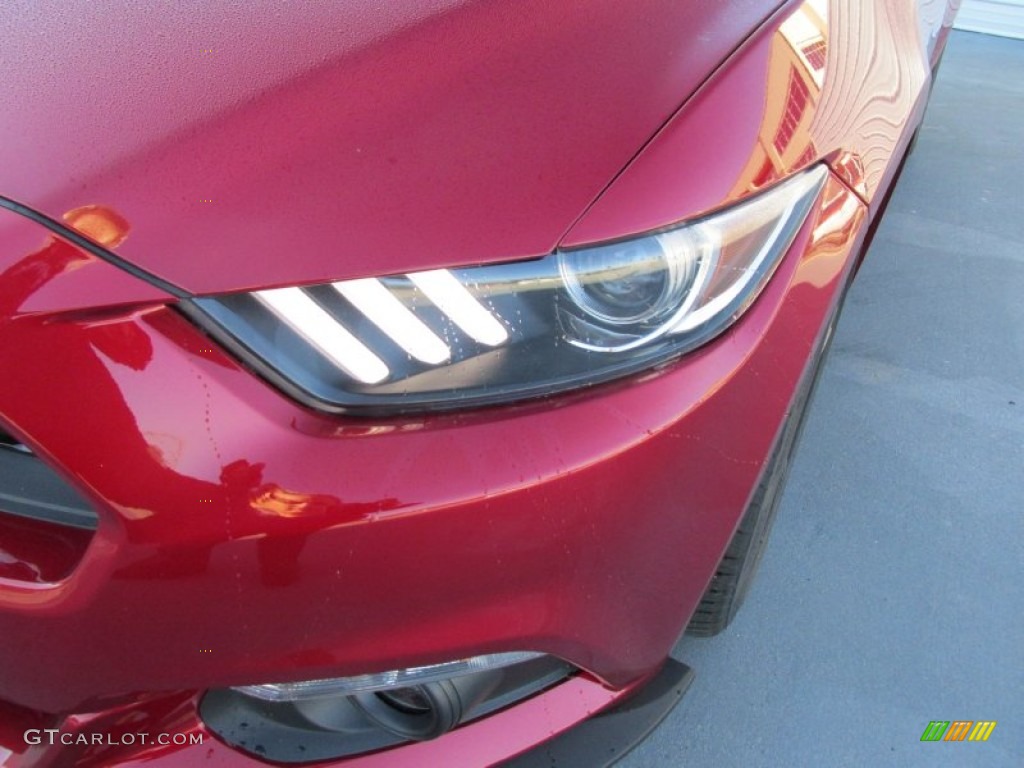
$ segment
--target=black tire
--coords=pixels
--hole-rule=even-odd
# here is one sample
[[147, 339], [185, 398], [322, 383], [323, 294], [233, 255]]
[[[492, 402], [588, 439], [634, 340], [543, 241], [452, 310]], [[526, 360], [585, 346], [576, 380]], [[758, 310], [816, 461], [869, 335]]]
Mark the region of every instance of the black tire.
[[905, 158], [909, 158], [914, 152], [917, 146], [920, 134], [930, 106], [932, 92], [939, 73], [946, 49], [945, 47], [932, 68], [928, 96], [921, 119], [909, 143], [905, 154]]
[[746, 598], [761, 561], [786, 481], [805, 418], [831, 340], [835, 319], [834, 314], [816, 354], [804, 376], [787, 412], [784, 423], [749, 505], [712, 579], [686, 629], [688, 635], [706, 637], [717, 635], [731, 623]]

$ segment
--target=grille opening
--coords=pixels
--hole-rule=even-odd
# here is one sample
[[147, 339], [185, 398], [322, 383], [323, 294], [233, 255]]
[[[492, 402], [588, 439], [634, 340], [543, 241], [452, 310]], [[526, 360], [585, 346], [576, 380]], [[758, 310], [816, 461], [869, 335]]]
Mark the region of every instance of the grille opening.
[[92, 538], [93, 531], [12, 515], [0, 515], [0, 579], [40, 584], [45, 584], [57, 582], [69, 576], [81, 560]]
[[0, 516], [8, 515], [92, 532], [98, 527], [99, 517], [91, 503], [71, 484], [28, 446], [0, 424]]
[[45, 584], [57, 582], [69, 576], [81, 560], [98, 526], [99, 518], [94, 508], [75, 488], [26, 445], [8, 431], [0, 427], [0, 580]]

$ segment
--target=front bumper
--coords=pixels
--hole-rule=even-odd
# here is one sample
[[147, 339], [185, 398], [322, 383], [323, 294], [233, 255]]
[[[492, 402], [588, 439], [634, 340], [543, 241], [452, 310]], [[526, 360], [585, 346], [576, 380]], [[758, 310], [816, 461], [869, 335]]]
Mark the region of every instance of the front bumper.
[[[354, 675], [504, 651], [531, 650], [554, 654], [585, 673], [517, 706], [430, 742], [348, 761], [354, 764], [414, 764], [453, 748], [476, 764], [508, 758], [629, 694], [659, 668], [691, 616], [735, 528], [862, 242], [866, 209], [858, 197], [834, 178], [766, 291], [741, 321], [714, 343], [659, 371], [578, 394], [512, 407], [391, 420], [326, 417], [300, 408], [241, 367], [171, 308], [143, 304], [128, 311], [23, 315], [2, 326], [2, 344], [20, 369], [0, 382], [0, 410], [10, 430], [39, 451], [95, 505], [100, 524], [72, 575], [52, 584], [0, 579], [1, 699], [10, 702], [0, 740], [7, 766], [44, 765], [68, 748], [25, 745], [17, 724], [46, 722], [65, 729], [187, 730], [204, 732], [195, 712], [196, 690], [233, 685]], [[201, 754], [228, 766], [253, 762], [207, 735], [202, 746], [91, 745], [74, 751], [78, 760], [118, 766], [157, 753], [189, 764]]]

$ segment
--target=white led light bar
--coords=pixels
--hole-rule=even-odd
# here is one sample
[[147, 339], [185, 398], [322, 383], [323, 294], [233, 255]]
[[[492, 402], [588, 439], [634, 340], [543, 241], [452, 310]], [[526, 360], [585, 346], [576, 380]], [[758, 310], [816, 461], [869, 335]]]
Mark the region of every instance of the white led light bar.
[[407, 276], [433, 303], [467, 334], [480, 343], [494, 347], [501, 345], [509, 339], [508, 330], [495, 318], [493, 314], [478, 302], [466, 287], [459, 282], [449, 271], [444, 269], [412, 273]]
[[255, 292], [254, 297], [330, 360], [360, 382], [372, 384], [384, 381], [390, 373], [386, 364], [341, 325], [317, 303], [299, 288], [283, 288]]
[[451, 353], [447, 345], [418, 318], [377, 279], [369, 278], [332, 283], [332, 287], [350, 302], [410, 355], [423, 362], [436, 365], [449, 361]]

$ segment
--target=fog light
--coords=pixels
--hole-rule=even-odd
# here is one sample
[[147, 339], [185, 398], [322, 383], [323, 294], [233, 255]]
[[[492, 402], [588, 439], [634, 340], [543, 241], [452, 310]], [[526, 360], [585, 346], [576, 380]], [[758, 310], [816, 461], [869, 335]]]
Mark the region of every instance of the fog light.
[[366, 717], [380, 727], [404, 739], [413, 740], [428, 740], [440, 736], [454, 728], [462, 719], [465, 707], [453, 683], [445, 681], [412, 688], [405, 688], [392, 692], [378, 692], [354, 697], [353, 701]]
[[438, 737], [452, 729], [500, 686], [504, 679], [504, 669], [497, 668], [418, 686], [358, 695], [351, 700], [376, 725], [404, 739], [413, 740], [426, 740]]
[[389, 706], [404, 713], [417, 715], [429, 712], [431, 708], [430, 697], [426, 695], [422, 688], [404, 688], [391, 691], [384, 691], [373, 694]]
[[228, 744], [262, 758], [284, 763], [334, 759], [373, 751], [406, 742], [436, 738], [463, 723], [482, 717], [534, 694], [565, 679], [574, 669], [553, 656], [524, 652], [473, 657], [447, 663], [351, 677], [243, 687], [207, 692], [200, 705], [200, 714], [207, 726]]

